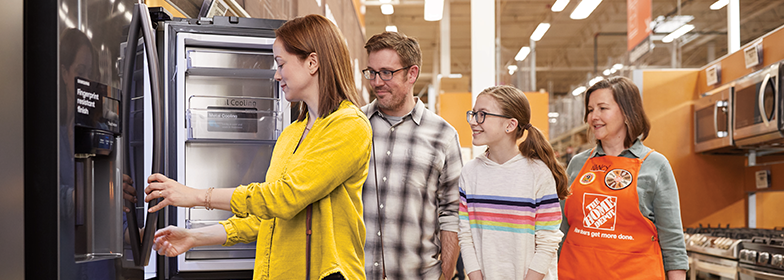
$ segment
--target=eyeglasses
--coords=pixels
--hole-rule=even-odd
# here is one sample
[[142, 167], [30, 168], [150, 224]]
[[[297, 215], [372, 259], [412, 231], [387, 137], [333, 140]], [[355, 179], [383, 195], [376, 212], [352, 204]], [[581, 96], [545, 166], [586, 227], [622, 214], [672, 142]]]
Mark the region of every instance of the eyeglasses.
[[506, 118], [511, 119], [512, 117], [504, 115], [489, 113], [481, 111], [467, 111], [466, 114], [466, 119], [470, 124], [472, 117], [477, 122], [475, 123], [480, 124], [484, 123], [485, 119], [487, 115]]
[[414, 65], [410, 65], [410, 66], [405, 67], [395, 70], [383, 70], [377, 71], [370, 69], [366, 69], [362, 70], [363, 75], [365, 79], [370, 80], [374, 80], [377, 74], [380, 76], [383, 81], [388, 81], [392, 79], [394, 73], [404, 69], [408, 69]]

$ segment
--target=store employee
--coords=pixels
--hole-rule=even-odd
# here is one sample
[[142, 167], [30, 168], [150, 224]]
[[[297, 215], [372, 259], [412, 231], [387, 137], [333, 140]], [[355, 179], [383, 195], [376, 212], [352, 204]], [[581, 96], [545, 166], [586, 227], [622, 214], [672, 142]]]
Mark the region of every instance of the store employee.
[[650, 124], [644, 112], [638, 88], [627, 77], [614, 77], [595, 83], [585, 94], [585, 119], [597, 140], [597, 146], [574, 156], [567, 168], [572, 194], [565, 200], [561, 230], [566, 234], [559, 258], [559, 279], [665, 279], [665, 272], [669, 279], [685, 279], [688, 263], [683, 236], [677, 186], [671, 167], [664, 156], [643, 145], [639, 137], [643, 140], [648, 136]]

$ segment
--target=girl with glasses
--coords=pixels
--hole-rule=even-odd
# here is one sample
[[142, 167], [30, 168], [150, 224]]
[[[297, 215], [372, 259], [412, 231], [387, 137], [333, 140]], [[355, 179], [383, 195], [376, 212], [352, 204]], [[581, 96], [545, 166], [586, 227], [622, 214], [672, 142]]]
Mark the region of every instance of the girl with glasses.
[[471, 126], [474, 146], [487, 145], [487, 151], [469, 162], [463, 168], [460, 179], [459, 236], [462, 258], [470, 279], [557, 279], [557, 248], [563, 235], [559, 229], [561, 218], [559, 199], [565, 198], [568, 193], [565, 170], [556, 160], [553, 149], [540, 130], [530, 124], [531, 110], [528, 100], [520, 90], [509, 86], [497, 86], [486, 89], [478, 95], [473, 110], [467, 112], [467, 120]]

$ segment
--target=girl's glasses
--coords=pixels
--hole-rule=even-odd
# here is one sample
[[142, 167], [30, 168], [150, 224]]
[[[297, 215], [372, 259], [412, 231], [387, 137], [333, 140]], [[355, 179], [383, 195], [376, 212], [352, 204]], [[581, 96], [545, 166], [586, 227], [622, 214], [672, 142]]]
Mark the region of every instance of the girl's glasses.
[[489, 113], [481, 111], [467, 111], [466, 114], [466, 121], [470, 123], [472, 118], [474, 118], [477, 124], [481, 124], [484, 122], [487, 115], [506, 118], [511, 119], [512, 117], [504, 115], [496, 114]]

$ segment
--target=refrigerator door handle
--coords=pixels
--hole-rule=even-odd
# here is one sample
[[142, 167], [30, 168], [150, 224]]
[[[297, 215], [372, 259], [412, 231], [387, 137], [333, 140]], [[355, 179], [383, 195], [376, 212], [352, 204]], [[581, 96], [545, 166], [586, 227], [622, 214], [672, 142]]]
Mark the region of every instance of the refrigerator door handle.
[[[124, 137], [128, 137], [128, 125], [130, 116], [130, 95], [135, 65], [135, 58], [140, 29], [147, 55], [148, 67], [151, 88], [152, 118], [153, 126], [152, 173], [164, 173], [163, 166], [164, 155], [163, 150], [164, 139], [163, 130], [163, 97], [161, 93], [161, 84], [158, 58], [151, 18], [148, 7], [144, 4], [135, 4], [129, 30], [124, 63], [122, 72], [124, 76], [122, 80], [123, 105], [122, 116], [124, 125], [122, 127]], [[131, 217], [127, 219], [134, 261], [137, 266], [146, 266], [149, 261], [154, 233], [157, 227], [158, 212], [147, 214], [146, 219], [143, 240], [140, 239], [138, 230], [129, 230], [138, 228], [134, 203], [130, 203]], [[123, 168], [124, 174], [130, 174], [130, 157], [126, 155]], [[156, 205], [161, 200], [157, 199], [149, 202], [148, 208]], [[124, 153], [128, 153], [129, 149], [125, 146]], [[124, 141], [128, 145], [131, 141]], [[126, 205], [130, 204], [126, 200]]]

